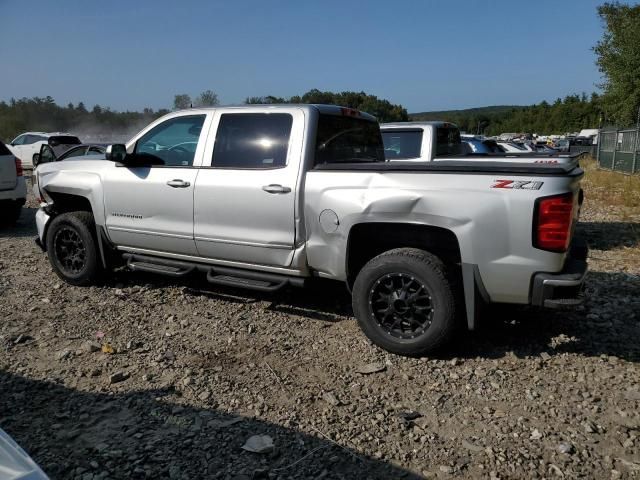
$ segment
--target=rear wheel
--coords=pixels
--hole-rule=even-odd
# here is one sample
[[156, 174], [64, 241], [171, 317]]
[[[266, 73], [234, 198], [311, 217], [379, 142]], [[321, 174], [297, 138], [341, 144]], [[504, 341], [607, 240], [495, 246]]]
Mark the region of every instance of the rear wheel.
[[446, 266], [435, 256], [423, 250], [408, 248], [390, 250], [374, 258], [366, 264], [358, 274], [353, 289], [353, 309], [362, 330], [373, 343], [391, 352], [408, 356], [420, 356], [441, 348], [451, 339], [457, 325], [456, 284]]
[[53, 268], [57, 275], [66, 282], [78, 286], [86, 286], [95, 283], [101, 272], [97, 243], [95, 239], [95, 225], [92, 213], [81, 211], [61, 214], [53, 219], [48, 231], [46, 240], [48, 257]]

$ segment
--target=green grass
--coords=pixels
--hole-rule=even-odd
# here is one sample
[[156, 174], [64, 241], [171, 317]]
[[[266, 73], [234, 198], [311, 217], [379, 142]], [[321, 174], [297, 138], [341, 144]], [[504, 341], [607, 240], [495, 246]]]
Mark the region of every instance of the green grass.
[[582, 184], [585, 194], [586, 201], [590, 203], [594, 203], [601, 207], [613, 207], [620, 210], [619, 213], [626, 217], [631, 217], [640, 215], [640, 175], [627, 175], [617, 172], [602, 170], [598, 168], [596, 160], [589, 156], [586, 160], [581, 160], [581, 166], [585, 171], [585, 175]]

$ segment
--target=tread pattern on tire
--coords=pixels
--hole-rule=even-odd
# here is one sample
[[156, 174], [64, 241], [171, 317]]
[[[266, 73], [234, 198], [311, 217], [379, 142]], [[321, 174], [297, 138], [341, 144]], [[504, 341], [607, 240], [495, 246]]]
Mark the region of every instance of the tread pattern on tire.
[[98, 278], [101, 272], [101, 268], [98, 256], [98, 248], [95, 231], [96, 230], [94, 218], [92, 212], [82, 211], [75, 211], [63, 213], [57, 216], [52, 220], [52, 224], [49, 228], [47, 242], [47, 251], [49, 251], [49, 244], [50, 236], [56, 224], [64, 221], [69, 218], [76, 220], [82, 224], [86, 228], [93, 243], [92, 247], [95, 255], [94, 261], [95, 263], [94, 268], [90, 271], [82, 278], [72, 281], [67, 278], [60, 272], [52, 259], [49, 258], [56, 273], [60, 278], [69, 283], [79, 286], [87, 286], [93, 284]]
[[[439, 349], [450, 341], [456, 331], [458, 314], [457, 295], [459, 286], [456, 278], [448, 267], [436, 256], [429, 252], [414, 248], [397, 248], [385, 252], [373, 258], [364, 266], [362, 270], [374, 268], [388, 260], [405, 259], [421, 264], [439, 279], [440, 283], [445, 286], [448, 294], [444, 295], [445, 305], [440, 305], [451, 312], [452, 321], [446, 323], [436, 338], [430, 340], [428, 348], [418, 347], [413, 349], [404, 347], [392, 348], [383, 347], [396, 353], [408, 356], [419, 356]], [[362, 322], [360, 316], [365, 312], [360, 312], [361, 308], [356, 305], [357, 303], [354, 296], [354, 311], [362, 328]], [[357, 277], [354, 287], [354, 293], [359, 286]]]

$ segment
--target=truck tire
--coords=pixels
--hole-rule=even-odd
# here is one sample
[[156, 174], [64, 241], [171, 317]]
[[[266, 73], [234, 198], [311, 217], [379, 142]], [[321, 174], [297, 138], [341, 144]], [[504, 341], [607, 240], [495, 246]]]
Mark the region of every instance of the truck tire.
[[56, 274], [67, 283], [78, 286], [86, 286], [96, 283], [101, 273], [101, 268], [97, 243], [95, 235], [96, 230], [93, 216], [90, 212], [78, 211], [60, 214], [52, 220], [46, 236], [46, 248], [49, 260]]
[[420, 356], [440, 349], [452, 338], [458, 323], [458, 309], [456, 303], [458, 288], [448, 268], [435, 256], [425, 251], [412, 248], [401, 248], [388, 251], [370, 260], [359, 273], [354, 283], [352, 300], [354, 313], [363, 332], [373, 343], [390, 352], [406, 356]]

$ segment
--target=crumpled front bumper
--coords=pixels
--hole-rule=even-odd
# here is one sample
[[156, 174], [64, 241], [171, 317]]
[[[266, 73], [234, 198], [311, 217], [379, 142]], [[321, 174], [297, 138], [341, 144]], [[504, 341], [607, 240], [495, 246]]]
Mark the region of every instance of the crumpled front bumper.
[[573, 242], [563, 270], [557, 273], [538, 273], [533, 276], [532, 282], [531, 305], [550, 308], [566, 308], [581, 305], [584, 301], [583, 288], [588, 269], [587, 259], [588, 247], [583, 239], [575, 238]]

